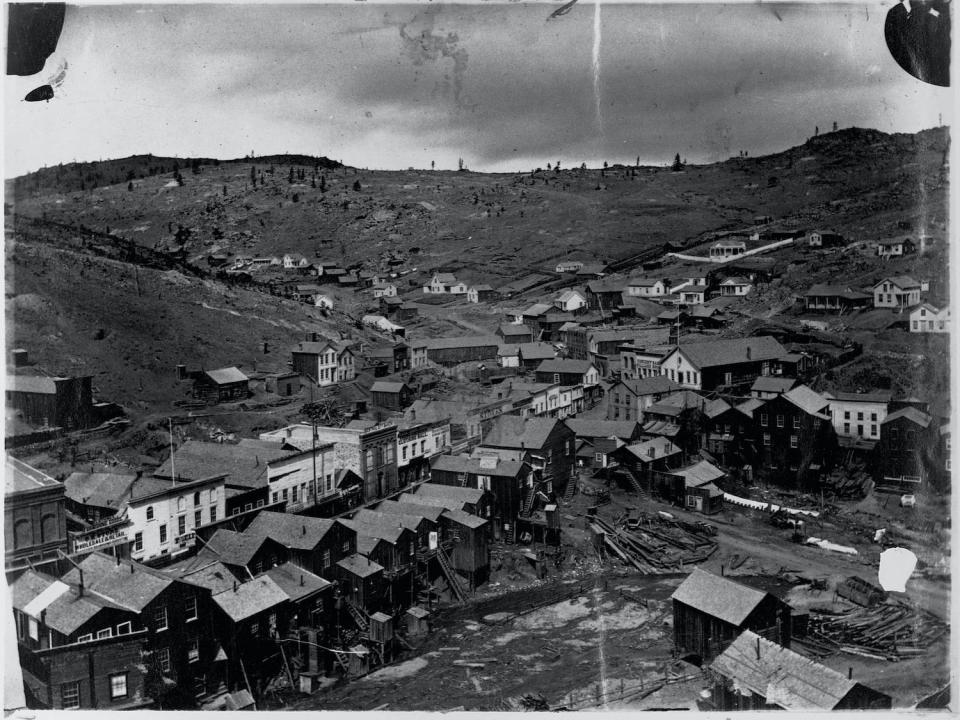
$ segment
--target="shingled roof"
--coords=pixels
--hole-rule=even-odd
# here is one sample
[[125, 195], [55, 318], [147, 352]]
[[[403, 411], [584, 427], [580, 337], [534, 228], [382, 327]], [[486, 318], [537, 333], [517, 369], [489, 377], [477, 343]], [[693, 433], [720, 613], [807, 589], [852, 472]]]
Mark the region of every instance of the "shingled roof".
[[525, 419], [517, 416], [509, 415], [502, 415], [497, 417], [489, 431], [485, 434], [482, 444], [484, 446], [536, 450], [541, 448], [545, 445], [550, 434], [559, 421], [551, 418], [533, 417]]
[[674, 600], [736, 626], [740, 626], [768, 594], [761, 591], [696, 568], [670, 596]]
[[279, 448], [272, 449], [222, 443], [213, 443], [194, 441], [188, 441], [174, 453], [172, 462], [169, 458], [154, 474], [161, 477], [171, 477], [175, 468], [177, 479], [198, 480], [228, 473], [227, 484], [244, 487], [260, 487], [266, 485], [267, 463], [293, 453]]
[[[173, 579], [137, 563], [126, 560], [118, 561], [114, 558], [98, 552], [93, 552], [80, 562], [85, 587], [118, 606], [139, 613], [154, 599], [174, 582]], [[79, 584], [81, 574], [77, 568], [73, 568], [63, 577], [64, 583]]]
[[305, 550], [312, 550], [338, 521], [333, 519], [312, 517], [271, 511], [262, 511], [254, 519], [245, 531], [246, 535], [258, 538], [270, 537], [288, 549]]
[[694, 366], [700, 369], [750, 362], [757, 362], [782, 358], [788, 352], [775, 338], [768, 336], [754, 337], [720, 340], [683, 345], [678, 349], [690, 362]]
[[238, 584], [235, 590], [228, 590], [212, 596], [213, 600], [233, 622], [238, 622], [244, 620], [288, 601], [288, 596], [268, 575], [262, 575], [250, 581]]

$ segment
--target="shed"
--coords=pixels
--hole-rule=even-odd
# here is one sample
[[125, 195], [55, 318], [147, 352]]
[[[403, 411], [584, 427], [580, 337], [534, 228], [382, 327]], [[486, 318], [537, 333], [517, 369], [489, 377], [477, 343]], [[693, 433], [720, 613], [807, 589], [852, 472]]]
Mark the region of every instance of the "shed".
[[249, 378], [236, 367], [229, 367], [216, 370], [202, 371], [194, 378], [193, 397], [216, 402], [225, 402], [247, 398], [250, 394], [249, 387]]
[[430, 612], [419, 606], [408, 608], [404, 616], [406, 622], [407, 634], [411, 636], [420, 636], [429, 633], [429, 624]]

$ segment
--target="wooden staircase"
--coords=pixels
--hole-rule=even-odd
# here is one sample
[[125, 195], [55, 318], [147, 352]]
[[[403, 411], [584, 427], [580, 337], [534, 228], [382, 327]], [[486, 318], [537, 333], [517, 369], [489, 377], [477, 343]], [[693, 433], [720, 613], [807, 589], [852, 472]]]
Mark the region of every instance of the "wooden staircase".
[[507, 544], [515, 544], [516, 536], [516, 520], [511, 525], [510, 529], [506, 533], [504, 539]]
[[527, 497], [525, 501], [524, 505], [520, 513], [522, 517], [526, 517], [530, 515], [537, 495], [537, 492], [535, 488], [531, 488], [530, 492]]
[[632, 488], [638, 495], [643, 500], [649, 499], [641, 484], [632, 470], [628, 468], [624, 468], [624, 471], [629, 481]]
[[365, 633], [369, 627], [369, 617], [365, 611], [349, 598], [345, 598], [346, 607], [351, 617], [362, 633]]
[[563, 499], [566, 504], [570, 504], [574, 495], [575, 495], [578, 483], [578, 479], [576, 477], [572, 477], [568, 480], [567, 484]]
[[467, 598], [467, 594], [458, 576], [450, 563], [450, 560], [444, 548], [439, 546], [437, 555], [440, 567], [452, 592], [459, 602], [465, 602]]
[[349, 654], [338, 649], [332, 648], [331, 650], [333, 653], [337, 663], [341, 667], [345, 673], [349, 673], [350, 669], [349, 666]]

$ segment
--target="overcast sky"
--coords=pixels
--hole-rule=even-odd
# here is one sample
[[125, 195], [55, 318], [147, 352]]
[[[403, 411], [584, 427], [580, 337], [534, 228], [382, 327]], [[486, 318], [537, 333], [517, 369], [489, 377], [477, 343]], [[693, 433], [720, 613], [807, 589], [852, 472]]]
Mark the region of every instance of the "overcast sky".
[[[52, 163], [147, 154], [229, 158], [280, 152], [320, 154], [360, 167], [395, 169], [409, 166], [455, 168], [459, 157], [474, 170], [512, 171], [560, 160], [566, 165], [624, 162], [667, 163], [677, 151], [691, 162], [721, 160], [745, 148], [754, 156], [794, 146], [833, 123], [907, 133], [949, 121], [949, 90], [927, 86], [903, 72], [889, 55], [882, 37], [888, 3], [856, 4], [630, 5], [581, 1], [566, 14], [547, 20], [559, 2], [468, 5], [404, 4], [80, 6], [68, 7], [60, 45], [39, 76], [5, 79], [5, 170], [7, 178]], [[51, 79], [66, 62], [66, 75], [50, 103], [23, 103], [25, 93]]]

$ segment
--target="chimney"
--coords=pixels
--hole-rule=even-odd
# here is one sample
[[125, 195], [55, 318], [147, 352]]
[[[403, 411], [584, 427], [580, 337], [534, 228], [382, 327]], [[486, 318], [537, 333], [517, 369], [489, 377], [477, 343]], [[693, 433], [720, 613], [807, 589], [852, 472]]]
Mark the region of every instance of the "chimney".
[[78, 567], [79, 578], [78, 597], [83, 597], [84, 593], [84, 587], [83, 570]]
[[131, 563], [129, 567], [130, 567], [130, 573], [133, 574], [135, 573], [135, 568], [132, 562]]
[[237, 583], [235, 580], [233, 583], [233, 592], [236, 593], [237, 591]]
[[748, 360], [752, 359], [752, 347], [748, 345], [746, 349], [746, 356]]
[[756, 646], [756, 653], [758, 662], [761, 658], [760, 636], [757, 637]]
[[176, 367], [176, 376], [178, 381], [184, 381], [187, 377], [186, 365], [182, 364], [178, 364]]
[[118, 552], [115, 556], [116, 562], [116, 564], [119, 568], [120, 564], [120, 557]]
[[304, 577], [302, 573], [300, 576], [300, 585], [301, 587], [304, 586]]
[[853, 673], [853, 669], [851, 665], [848, 669], [848, 679], [851, 679], [852, 681]]
[[306, 534], [306, 529], [305, 525], [302, 525], [302, 535], [305, 536]]

